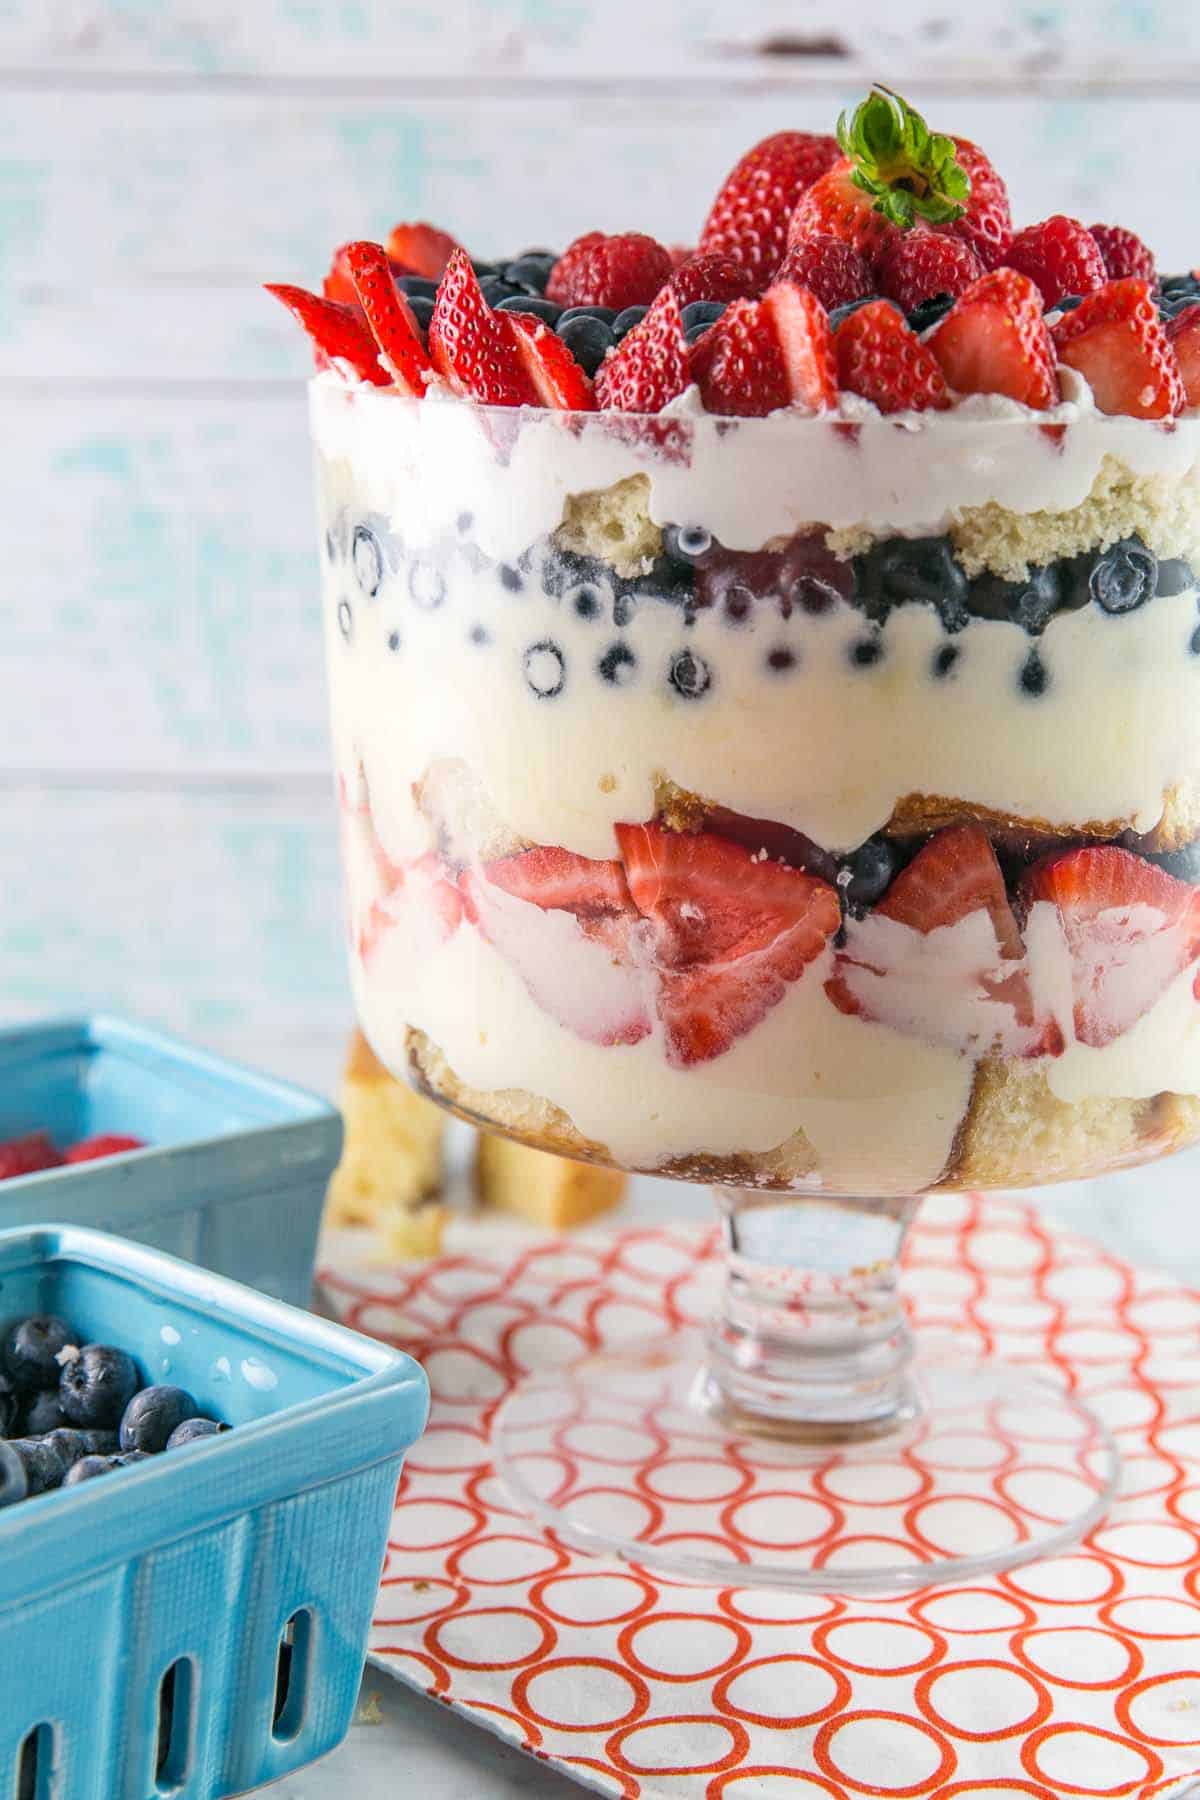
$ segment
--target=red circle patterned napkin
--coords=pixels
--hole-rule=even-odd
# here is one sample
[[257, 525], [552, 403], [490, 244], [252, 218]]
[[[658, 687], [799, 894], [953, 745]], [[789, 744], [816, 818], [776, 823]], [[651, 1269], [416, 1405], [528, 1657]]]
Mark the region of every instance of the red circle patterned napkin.
[[[718, 1237], [680, 1226], [530, 1241], [517, 1253], [470, 1253], [381, 1272], [326, 1268], [324, 1288], [344, 1322], [418, 1355], [430, 1375], [431, 1425], [409, 1455], [400, 1485], [369, 1653], [373, 1661], [607, 1794], [655, 1800], [849, 1800], [865, 1795], [947, 1800], [1182, 1797], [1200, 1773], [1200, 1296], [1127, 1266], [1085, 1239], [1050, 1227], [1028, 1203], [973, 1195], [927, 1200], [908, 1242], [905, 1286], [914, 1322], [929, 1338], [953, 1332], [954, 1345], [1032, 1368], [1087, 1400], [1117, 1438], [1126, 1472], [1122, 1500], [1081, 1547], [978, 1584], [876, 1600], [805, 1597], [750, 1586], [696, 1587], [565, 1549], [519, 1514], [490, 1467], [490, 1417], [520, 1375], [707, 1318], [720, 1280]], [[701, 1457], [696, 1470], [667, 1466], [640, 1499], [596, 1482], [580, 1505], [624, 1509], [635, 1538], [697, 1531], [719, 1534], [730, 1510], [709, 1490]], [[1024, 1471], [1021, 1504], [1029, 1511], [1039, 1471]], [[1003, 1506], [1011, 1470], [997, 1473], [994, 1504]]]

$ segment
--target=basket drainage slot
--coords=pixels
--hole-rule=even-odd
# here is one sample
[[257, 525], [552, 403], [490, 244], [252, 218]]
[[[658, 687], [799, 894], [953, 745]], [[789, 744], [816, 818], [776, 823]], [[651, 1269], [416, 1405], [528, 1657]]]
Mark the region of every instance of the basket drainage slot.
[[277, 1652], [273, 1736], [277, 1741], [287, 1741], [296, 1737], [303, 1723], [307, 1703], [314, 1618], [308, 1609], [299, 1609], [288, 1620], [281, 1634]]
[[49, 1800], [53, 1771], [53, 1728], [47, 1723], [42, 1723], [30, 1730], [21, 1744], [18, 1758], [15, 1795], [17, 1800]]
[[187, 1780], [191, 1752], [193, 1704], [194, 1700], [194, 1666], [191, 1658], [183, 1657], [172, 1663], [164, 1673], [159, 1685], [157, 1743], [155, 1778], [158, 1791], [165, 1794], [176, 1792]]

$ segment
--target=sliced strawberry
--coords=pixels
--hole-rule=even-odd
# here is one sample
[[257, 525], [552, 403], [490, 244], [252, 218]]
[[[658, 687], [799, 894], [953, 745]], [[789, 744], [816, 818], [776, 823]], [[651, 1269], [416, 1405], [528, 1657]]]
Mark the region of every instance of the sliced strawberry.
[[838, 238], [816, 233], [789, 249], [776, 278], [791, 281], [813, 293], [828, 311], [870, 294], [872, 290], [872, 275], [864, 259], [851, 244]]
[[684, 391], [690, 382], [688, 348], [683, 328], [680, 303], [672, 287], [667, 286], [654, 302], [643, 320], [625, 335], [619, 344], [608, 351], [596, 374], [595, 395], [602, 408], [634, 413], [655, 413]]
[[657, 825], [616, 825], [632, 900], [651, 925], [658, 976], [658, 1012], [664, 1028], [667, 1060], [681, 1068], [718, 1057], [757, 1025], [820, 954], [840, 925], [840, 907], [832, 885], [781, 864], [763, 861], [742, 846], [708, 833], [680, 835]]
[[619, 863], [586, 858], [552, 845], [540, 847], [463, 872], [461, 884], [465, 914], [488, 942], [513, 966], [539, 1007], [586, 1041], [609, 1045], [638, 1043], [652, 1028], [646, 1001], [648, 979], [639, 945], [644, 932]]
[[892, 883], [882, 900], [864, 919], [848, 921], [845, 943], [825, 992], [839, 1011], [879, 1021], [908, 1034], [979, 1051], [999, 1041], [1009, 1053], [1025, 1055], [1058, 1051], [1062, 1041], [1051, 1020], [1036, 1020], [1024, 960], [1024, 949], [995, 852], [984, 830], [974, 825], [946, 829], [930, 840]]
[[837, 395], [836, 362], [833, 337], [824, 308], [811, 292], [787, 280], [774, 283], [760, 300], [735, 301], [692, 348], [691, 368], [707, 412], [758, 417], [789, 405], [815, 413], [835, 405]]
[[526, 370], [542, 405], [559, 410], [595, 411], [596, 403], [591, 382], [579, 365], [566, 343], [542, 320], [531, 314], [509, 311], [504, 316], [510, 320], [517, 334], [518, 349], [523, 358]]
[[378, 347], [358, 307], [323, 298], [290, 284], [265, 284], [266, 290], [282, 302], [299, 322], [314, 344], [318, 368], [338, 366], [344, 374], [347, 368], [361, 379], [376, 385], [391, 385], [391, 376], [380, 364]]
[[1200, 957], [1200, 891], [1124, 849], [1102, 844], [1054, 854], [1029, 868], [1022, 882], [1022, 894], [1031, 909], [1043, 901], [1055, 907], [1070, 963], [1070, 984], [1075, 1032], [1079, 1042], [1098, 1048], [1112, 1041], [1150, 1010], [1174, 979]]
[[619, 311], [634, 305], [650, 304], [672, 275], [671, 254], [654, 239], [642, 233], [633, 232], [611, 235], [591, 231], [571, 244], [551, 270], [546, 287], [546, 297], [559, 306], [602, 305]]
[[134, 1136], [115, 1134], [100, 1134], [80, 1141], [68, 1148], [63, 1159], [68, 1164], [81, 1163], [126, 1153], [146, 1147], [144, 1140]]
[[454, 237], [427, 223], [398, 223], [391, 232], [386, 245], [387, 254], [406, 271], [433, 281], [440, 280], [448, 265], [451, 256], [460, 247]]
[[847, 157], [839, 160], [808, 189], [795, 208], [788, 227], [787, 242], [789, 249], [815, 235], [831, 236], [850, 244], [871, 268], [875, 267], [886, 250], [900, 238], [900, 228], [876, 208], [873, 196], [863, 191], [853, 180], [855, 164]]
[[980, 278], [967, 289], [928, 341], [950, 387], [960, 394], [994, 393], [1003, 395], [1041, 411], [1058, 403], [1059, 393], [1051, 342], [1044, 323], [1041, 297], [1030, 278], [1003, 267]]
[[329, 270], [323, 281], [322, 292], [326, 299], [354, 306], [358, 305], [358, 299], [348, 265], [347, 256], [351, 244], [343, 244], [334, 253]]
[[1107, 277], [1103, 258], [1094, 238], [1079, 221], [1064, 215], [1054, 215], [1046, 220], [1025, 228], [1014, 237], [1005, 254], [1005, 265], [1028, 275], [1038, 287], [1047, 309], [1067, 295], [1086, 295], [1102, 287]]
[[699, 301], [728, 302], [741, 297], [747, 297], [755, 291], [755, 279], [748, 269], [727, 254], [706, 253], [691, 255], [678, 266], [669, 281], [681, 307]]
[[1134, 276], [1154, 283], [1158, 277], [1154, 254], [1139, 236], [1127, 228], [1102, 224], [1094, 224], [1088, 228], [1101, 253], [1108, 279], [1117, 279], [1128, 276]]
[[508, 314], [493, 311], [485, 300], [466, 251], [454, 251], [438, 289], [428, 333], [429, 351], [433, 366], [457, 394], [492, 406], [538, 405], [539, 393], [530, 377], [521, 347], [522, 341]]
[[964, 240], [932, 230], [913, 230], [905, 235], [886, 252], [880, 262], [879, 276], [882, 292], [908, 313], [925, 300], [941, 294], [959, 297], [984, 273], [984, 267], [973, 248]]
[[1150, 282], [1129, 276], [1109, 283], [1059, 319], [1052, 332], [1059, 360], [1080, 372], [1088, 382], [1098, 409], [1107, 414], [1150, 419], [1170, 416], [1182, 410], [1186, 399], [1180, 366], [1155, 305]]
[[995, 268], [1002, 262], [1013, 235], [1010, 207], [1006, 185], [984, 152], [969, 140], [955, 136], [952, 140], [958, 162], [968, 176], [969, 192], [963, 216], [952, 222], [934, 228], [962, 239], [971, 246], [985, 269]]
[[1167, 336], [1176, 357], [1184, 385], [1187, 407], [1200, 406], [1200, 302], [1182, 309], [1166, 326]]
[[887, 300], [878, 300], [867, 303], [845, 319], [835, 337], [839, 388], [863, 396], [885, 413], [911, 410], [946, 409], [951, 401], [940, 366], [930, 349], [922, 342]]
[[38, 1172], [61, 1165], [64, 1160], [45, 1131], [38, 1131], [0, 1144], [0, 1181]]
[[359, 240], [343, 247], [342, 251], [355, 294], [378, 346], [383, 364], [391, 371], [398, 386], [411, 397], [422, 398], [426, 392], [426, 378], [433, 370], [419, 327], [406, 298], [397, 285], [389, 258], [381, 245]]
[[699, 249], [728, 255], [749, 271], [759, 289], [769, 282], [785, 253], [789, 220], [802, 194], [840, 158], [836, 140], [832, 136], [787, 130], [763, 139], [741, 158], [716, 195], [701, 235]]

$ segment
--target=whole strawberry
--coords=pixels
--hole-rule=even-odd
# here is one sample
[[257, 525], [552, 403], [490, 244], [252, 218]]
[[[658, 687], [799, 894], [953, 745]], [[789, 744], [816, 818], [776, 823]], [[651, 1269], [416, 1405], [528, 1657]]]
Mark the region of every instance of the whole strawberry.
[[551, 271], [546, 288], [546, 298], [563, 308], [585, 305], [601, 305], [619, 312], [630, 306], [650, 304], [672, 274], [671, 253], [649, 235], [634, 232], [611, 235], [591, 231], [570, 244]]
[[872, 293], [872, 276], [865, 260], [852, 244], [837, 237], [824, 234], [815, 234], [802, 240], [790, 249], [778, 273], [778, 279], [792, 281], [812, 292], [828, 311]]
[[911, 312], [923, 301], [944, 293], [956, 299], [985, 272], [976, 253], [965, 240], [929, 230], [915, 230], [904, 235], [891, 245], [880, 260], [878, 275], [883, 294], [897, 303], [905, 313]]
[[699, 250], [729, 255], [752, 273], [757, 291], [766, 285], [782, 260], [787, 244], [788, 222], [801, 195], [840, 157], [837, 143], [831, 136], [786, 130], [762, 140], [741, 158], [718, 192], [701, 233]]
[[1100, 251], [1109, 280], [1130, 276], [1154, 282], [1158, 277], [1154, 255], [1141, 238], [1126, 228], [1095, 223], [1088, 228]]
[[1079, 221], [1064, 215], [1054, 215], [1046, 220], [1026, 228], [1015, 236], [1004, 257], [1005, 265], [1027, 275], [1038, 287], [1047, 309], [1067, 295], [1083, 296], [1101, 288], [1107, 278], [1103, 259], [1096, 241]]
[[969, 190], [962, 217], [938, 228], [967, 242], [974, 250], [985, 270], [995, 268], [1005, 261], [1005, 254], [1013, 236], [1010, 205], [1006, 185], [985, 153], [969, 140], [955, 136], [951, 140], [955, 148], [956, 159], [968, 178]]
[[681, 307], [697, 301], [727, 302], [751, 295], [755, 290], [754, 277], [748, 269], [728, 255], [712, 253], [694, 253], [678, 265], [670, 279], [670, 285], [677, 297]]

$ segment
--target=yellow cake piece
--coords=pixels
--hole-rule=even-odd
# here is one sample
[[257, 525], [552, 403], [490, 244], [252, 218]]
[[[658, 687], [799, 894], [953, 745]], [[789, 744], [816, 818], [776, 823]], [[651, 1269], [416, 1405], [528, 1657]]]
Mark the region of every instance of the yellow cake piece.
[[570, 1160], [495, 1134], [480, 1133], [475, 1160], [476, 1189], [482, 1205], [515, 1214], [539, 1226], [555, 1230], [571, 1227], [617, 1207], [624, 1196], [627, 1177], [619, 1171]]
[[345, 1124], [345, 1149], [329, 1186], [325, 1223], [336, 1225], [371, 1225], [384, 1231], [395, 1254], [409, 1256], [437, 1254], [447, 1209], [430, 1203], [441, 1189], [446, 1118], [439, 1108], [393, 1077], [375, 1055], [360, 1032], [355, 1031], [338, 1096]]

